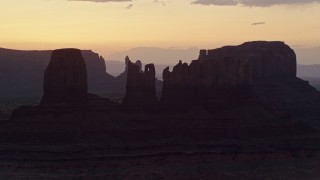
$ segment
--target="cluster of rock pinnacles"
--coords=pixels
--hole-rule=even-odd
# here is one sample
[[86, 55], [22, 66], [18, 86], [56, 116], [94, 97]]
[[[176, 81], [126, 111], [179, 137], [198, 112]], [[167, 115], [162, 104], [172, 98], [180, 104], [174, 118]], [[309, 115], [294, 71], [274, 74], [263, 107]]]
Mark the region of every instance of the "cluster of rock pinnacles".
[[[203, 104], [207, 105], [214, 102], [221, 102], [227, 99], [231, 99], [235, 100], [243, 95], [251, 94], [253, 84], [260, 82], [265, 79], [289, 79], [296, 78], [296, 57], [294, 51], [288, 46], [282, 42], [268, 42], [261, 41], [257, 42], [250, 42], [237, 46], [226, 46], [218, 49], [210, 50], [201, 50], [198, 60], [193, 60], [190, 64], [179, 62], [170, 73], [168, 66], [163, 72], [163, 86], [161, 99], [158, 101], [156, 96], [155, 79], [155, 68], [153, 64], [147, 64], [143, 71], [140, 60], [133, 64], [126, 56], [127, 72], [127, 77], [126, 94], [123, 101], [123, 105], [130, 107], [139, 107], [146, 108], [153, 107], [159, 104], [169, 108], [178, 106], [183, 107]], [[87, 79], [87, 75], [86, 66], [81, 54], [81, 51], [77, 49], [60, 49], [53, 51], [51, 61], [45, 72], [44, 79], [44, 94], [41, 102], [41, 106], [60, 103], [77, 104], [84, 103], [88, 100]]]

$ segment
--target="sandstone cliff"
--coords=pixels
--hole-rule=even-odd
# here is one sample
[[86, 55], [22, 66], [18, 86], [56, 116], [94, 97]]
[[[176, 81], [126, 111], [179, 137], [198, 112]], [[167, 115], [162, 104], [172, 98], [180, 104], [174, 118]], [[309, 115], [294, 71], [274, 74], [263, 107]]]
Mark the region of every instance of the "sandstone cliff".
[[40, 104], [44, 105], [58, 103], [84, 103], [87, 98], [87, 71], [85, 62], [83, 58], [80, 50], [76, 49], [59, 49], [52, 52], [51, 60], [44, 74], [44, 94]]
[[[18, 159], [45, 160], [70, 161], [89, 158], [106, 160], [126, 157], [130, 159], [139, 159], [144, 156], [150, 157], [161, 154], [165, 156], [179, 157], [183, 154], [216, 157], [219, 162], [227, 158], [228, 163], [244, 159], [251, 161], [272, 158], [290, 158], [294, 157], [313, 158], [319, 150], [318, 144], [319, 140], [318, 135], [312, 136], [315, 131], [312, 127], [319, 129], [319, 93], [310, 87], [307, 83], [296, 78], [293, 72], [281, 67], [283, 76], [275, 75], [280, 72], [255, 74], [255, 65], [246, 60], [239, 59], [230, 53], [227, 58], [219, 59], [204, 59], [200, 58], [189, 65], [180, 61], [171, 72], [167, 68], [163, 73], [165, 81], [162, 102], [165, 107], [157, 105], [155, 95], [155, 70], [152, 64], [145, 66], [145, 70], [141, 71], [140, 63], [133, 63], [127, 60], [127, 92], [123, 106], [86, 93], [85, 66], [78, 50], [55, 50], [45, 75], [45, 92], [44, 99], [50, 96], [51, 100], [44, 103], [61, 102], [68, 105], [28, 107], [22, 107], [16, 110], [9, 121], [0, 125], [0, 141], [2, 145], [9, 144], [10, 150], [2, 149], [3, 158], [14, 157]], [[300, 113], [304, 118], [287, 115], [287, 110], [302, 106]], [[288, 50], [288, 54], [273, 54], [280, 57], [280, 61], [292, 55]], [[188, 111], [170, 113], [177, 107], [185, 107]], [[309, 107], [316, 107], [316, 114], [308, 114]], [[89, 99], [90, 103], [78, 103], [85, 96]], [[154, 103], [157, 111], [147, 111]], [[132, 108], [132, 112], [123, 111], [125, 107]], [[278, 61], [279, 67], [287, 64]], [[254, 42], [255, 46], [260, 46], [261, 42]], [[262, 64], [272, 62], [264, 59]], [[270, 58], [275, 51], [270, 50]], [[253, 57], [252, 61], [261, 61]], [[269, 69], [273, 65], [266, 65]], [[295, 61], [295, 57], [289, 60]], [[73, 104], [80, 104], [80, 107]]]
[[127, 77], [126, 94], [123, 103], [127, 106], [135, 107], [139, 106], [140, 107], [147, 108], [156, 104], [157, 99], [156, 96], [156, 87], [155, 68], [153, 64], [149, 64], [145, 65], [145, 67], [144, 71], [140, 70], [142, 65], [140, 61], [133, 63], [129, 60], [127, 63]]
[[117, 89], [119, 87], [113, 87], [114, 85], [114, 77], [106, 72], [106, 67], [104, 58], [97, 53], [94, 52], [90, 50], [82, 50], [81, 53], [85, 62], [87, 68], [88, 82], [88, 92], [96, 94], [105, 94], [112, 93], [113, 89]]
[[[115, 78], [115, 82], [119, 88], [118, 89], [118, 93], [121, 94], [126, 94], [127, 90], [128, 71], [129, 66], [129, 62], [131, 62], [132, 63], [129, 57], [127, 55], [125, 58], [125, 70], [120, 75]], [[156, 78], [155, 79], [156, 95], [160, 94], [162, 90], [162, 81], [161, 81]], [[143, 66], [141, 61], [139, 60], [138, 60], [133, 64], [137, 65], [140, 73], [143, 73], [142, 66]]]
[[94, 94], [88, 93], [88, 80], [87, 69], [85, 61], [80, 50], [71, 48], [67, 49], [59, 49], [52, 51], [51, 60], [45, 71], [43, 83], [43, 96], [39, 105], [35, 106], [22, 106], [14, 110], [11, 115], [11, 119], [14, 120], [29, 117], [38, 117], [43, 118], [47, 115], [62, 115], [82, 112], [99, 111], [109, 112], [111, 108], [113, 111], [117, 108], [117, 104], [106, 98], [102, 98]]
[[[14, 98], [40, 98], [42, 95], [42, 89], [43, 75], [45, 70], [49, 63], [52, 51], [51, 50], [45, 51], [25, 51], [5, 49], [0, 48], [0, 82], [1, 86], [0, 93], [0, 99], [7, 98], [13, 99]], [[120, 88], [114, 86], [113, 81], [114, 77], [105, 72], [106, 67], [103, 58], [96, 53], [92, 51], [88, 50], [82, 50], [81, 52], [87, 66], [88, 78], [88, 91], [92, 93], [103, 94], [109, 93]]]
[[[296, 78], [296, 56], [293, 50], [287, 45], [282, 42], [272, 42], [258, 41], [256, 42], [248, 42], [238, 46], [226, 46], [221, 48], [210, 50], [201, 50], [198, 60], [194, 60], [190, 65], [180, 62], [175, 66], [171, 73], [167, 67], [163, 73], [163, 89], [161, 101], [167, 107], [182, 107], [189, 108], [193, 106], [201, 106], [211, 111], [226, 107], [231, 107], [238, 104], [240, 105], [244, 102], [252, 101], [265, 103], [274, 106], [278, 106], [277, 108], [287, 109], [288, 105], [298, 107], [298, 104], [293, 102], [304, 101], [304, 105], [313, 98], [319, 98], [318, 93], [315, 89], [308, 85], [308, 83]], [[297, 90], [299, 88], [309, 92], [310, 96], [309, 98]], [[283, 96], [291, 96], [284, 99]]]
[[[282, 78], [287, 77], [292, 78], [296, 77], [296, 62], [297, 64], [295, 52], [287, 45], [283, 42], [275, 41], [276, 42], [256, 41], [254, 42], [247, 42], [242, 44], [238, 46], [226, 46], [221, 48], [210, 50], [200, 50], [199, 60], [204, 61], [208, 60], [210, 63], [207, 65], [213, 65], [212, 63], [221, 61], [234, 62], [232, 67], [225, 66], [228, 68], [237, 68], [240, 78], [242, 74], [241, 72], [245, 73], [246, 67], [250, 72], [250, 77], [255, 79], [264, 78], [269, 78], [273, 77], [278, 78]], [[232, 69], [225, 69], [228, 71], [222, 71], [227, 73]]]

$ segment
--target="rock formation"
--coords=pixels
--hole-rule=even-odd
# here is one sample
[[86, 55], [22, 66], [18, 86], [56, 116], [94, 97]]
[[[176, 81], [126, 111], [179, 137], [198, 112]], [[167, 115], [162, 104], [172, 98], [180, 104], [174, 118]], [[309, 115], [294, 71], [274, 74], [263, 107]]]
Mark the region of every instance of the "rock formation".
[[[129, 62], [131, 62], [130, 58], [127, 55], [125, 58], [125, 70], [120, 75], [115, 78], [115, 82], [116, 86], [120, 87], [122, 87], [117, 89], [119, 90], [115, 91], [119, 93], [117, 94], [126, 94], [126, 87], [128, 74], [128, 70]], [[155, 77], [156, 92], [161, 92], [162, 90], [162, 81], [161, 81], [156, 78]], [[142, 66], [143, 66], [141, 61], [139, 60], [132, 64], [134, 64], [138, 66], [139, 70], [139, 72], [143, 73]]]
[[[48, 167], [48, 172], [56, 167], [51, 168], [52, 161], [61, 169], [61, 164], [66, 164], [70, 170], [70, 161], [77, 163], [86, 159], [93, 163], [105, 165], [105, 161], [111, 161], [110, 167], [125, 164], [125, 168], [129, 167], [127, 161], [133, 159], [132, 166], [142, 165], [152, 177], [163, 177], [149, 171], [149, 160], [172, 157], [169, 161], [180, 160], [183, 167], [194, 163], [193, 159], [200, 159], [199, 164], [205, 164], [204, 168], [211, 174], [218, 174], [210, 169], [219, 162], [228, 164], [232, 161], [238, 164], [247, 166], [258, 160], [265, 160], [265, 165], [274, 160], [281, 163], [296, 162], [302, 159], [313, 160], [320, 154], [318, 131], [320, 127], [319, 122], [319, 92], [310, 87], [308, 83], [295, 77], [294, 62], [296, 57], [291, 49], [282, 43], [274, 42], [254, 42], [234, 47], [230, 47], [213, 50], [215, 55], [210, 57], [207, 50], [201, 51], [199, 60], [195, 60], [189, 65], [180, 61], [170, 73], [169, 68], [163, 71], [164, 85], [162, 103], [156, 103], [155, 76], [155, 69], [153, 64], [146, 65], [144, 71], [141, 71], [141, 62], [133, 63], [127, 57], [127, 92], [122, 106], [94, 95], [87, 95], [85, 64], [78, 49], [57, 50], [53, 52], [52, 59], [45, 73], [45, 90], [42, 105], [34, 107], [21, 107], [14, 111], [10, 120], [1, 124], [0, 128], [1, 158], [6, 160], [2, 167], [10, 166], [23, 158], [23, 167], [31, 167], [32, 172], [36, 172], [33, 167], [40, 167], [43, 173], [43, 166]], [[282, 113], [293, 107], [304, 107], [295, 115]], [[239, 174], [230, 174], [230, 168], [223, 172], [229, 179]], [[136, 166], [133, 173], [126, 173], [123, 177], [132, 174], [136, 177], [148, 177], [137, 175]], [[177, 173], [171, 169], [177, 167], [176, 163], [169, 166], [169, 172]], [[199, 179], [199, 169], [197, 165], [194, 177]], [[314, 114], [309, 113], [310, 107], [315, 107]], [[169, 164], [161, 159], [160, 166]], [[190, 111], [181, 112], [180, 107], [186, 108]], [[185, 179], [171, 175], [171, 179]], [[14, 173], [22, 167], [13, 167]], [[202, 160], [214, 161], [213, 165]], [[84, 172], [82, 166], [76, 172]], [[219, 168], [218, 179], [222, 177]]]
[[293, 50], [287, 45], [283, 42], [273, 42], [257, 41], [255, 42], [246, 42], [239, 46], [226, 46], [221, 48], [210, 50], [201, 50], [200, 53], [199, 60], [206, 61], [204, 60], [215, 61], [228, 61], [232, 63], [234, 60], [234, 65], [228, 68], [232, 68], [236, 65], [239, 70], [241, 65], [245, 66], [246, 63], [250, 68], [251, 72], [250, 76], [255, 79], [268, 78], [272, 77], [281, 78], [287, 77], [292, 78], [296, 77], [296, 56]]
[[[127, 55], [125, 58], [125, 69], [120, 75], [115, 78], [115, 83], [120, 87], [117, 92], [122, 95], [124, 95], [126, 92], [126, 86], [127, 82], [128, 70], [129, 62], [131, 62], [129, 57]], [[137, 60], [136, 63], [140, 68], [140, 71], [142, 71], [142, 65], [140, 60]]]
[[87, 69], [88, 81], [88, 92], [96, 94], [101, 94], [112, 93], [113, 89], [117, 89], [117, 87], [113, 87], [115, 78], [106, 72], [106, 66], [104, 58], [97, 53], [94, 52], [90, 50], [82, 50], [81, 53], [86, 64]]
[[42, 99], [40, 105], [34, 106], [22, 106], [14, 110], [11, 115], [10, 119], [14, 121], [28, 117], [31, 119], [38, 117], [42, 118], [48, 115], [61, 116], [68, 114], [76, 114], [80, 112], [102, 112], [106, 113], [111, 111], [113, 112], [118, 110], [118, 104], [113, 102], [106, 98], [102, 98], [94, 94], [88, 93], [87, 74], [86, 64], [83, 58], [81, 51], [78, 49], [59, 49], [52, 52], [51, 60], [44, 74], [43, 90], [44, 90]]
[[[0, 82], [1, 86], [0, 93], [0, 99], [36, 98], [40, 99], [42, 95], [43, 74], [50, 61], [52, 52], [51, 50], [43, 51], [27, 51], [13, 50], [0, 48]], [[81, 52], [87, 66], [88, 84], [88, 90], [90, 93], [101, 94], [113, 93], [118, 90], [120, 85], [114, 84], [115, 78], [106, 72], [106, 66], [103, 58], [93, 51], [87, 50], [82, 50]], [[125, 88], [126, 87], [122, 87], [124, 92]]]
[[[163, 73], [163, 89], [161, 101], [167, 107], [171, 105], [174, 107], [200, 105], [211, 109], [215, 109], [228, 106], [229, 107], [241, 101], [246, 101], [254, 96], [265, 97], [262, 93], [270, 91], [270, 87], [279, 85], [279, 83], [294, 86], [300, 86], [305, 83], [301, 80], [296, 78], [296, 56], [293, 50], [287, 45], [282, 42], [272, 42], [259, 41], [255, 42], [248, 42], [238, 46], [226, 46], [221, 48], [210, 50], [201, 50], [198, 60], [192, 61], [190, 65], [180, 62], [175, 66], [171, 73], [167, 67]], [[317, 94], [318, 93], [307, 84], [306, 88]], [[276, 89], [274, 93], [284, 91]], [[293, 94], [291, 98], [296, 98]], [[269, 98], [273, 99], [277, 96]]]
[[[128, 71], [129, 62], [131, 62], [130, 58], [128, 57], [130, 56], [126, 56], [125, 59], [125, 68], [124, 72], [123, 72], [118, 76], [116, 77], [118, 81], [125, 81], [126, 83]], [[137, 66], [138, 64], [139, 70], [141, 73], [142, 71], [142, 62], [139, 60], [138, 59], [135, 63]]]
[[128, 61], [127, 77], [126, 94], [124, 100], [124, 105], [135, 106], [140, 106], [147, 107], [155, 104], [157, 100], [156, 97], [156, 88], [155, 84], [156, 80], [155, 75], [155, 68], [153, 64], [149, 64], [145, 65], [145, 68], [144, 73], [141, 69], [141, 63], [142, 62], [138, 61], [135, 63], [130, 62], [132, 61]]
[[45, 72], [44, 79], [44, 94], [41, 103], [43, 105], [59, 103], [72, 103], [70, 104], [78, 103], [82, 103], [86, 101], [87, 95], [87, 74], [86, 65], [80, 50], [76, 49], [59, 49], [53, 51], [52, 54], [51, 60]]

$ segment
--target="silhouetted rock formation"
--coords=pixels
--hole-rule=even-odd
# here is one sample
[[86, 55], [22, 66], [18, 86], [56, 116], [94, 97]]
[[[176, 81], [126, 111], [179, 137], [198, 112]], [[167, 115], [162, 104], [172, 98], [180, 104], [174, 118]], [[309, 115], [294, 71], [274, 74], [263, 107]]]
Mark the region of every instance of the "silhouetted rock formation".
[[[163, 73], [163, 83], [162, 102], [167, 107], [171, 106], [176, 107], [180, 107], [201, 106], [212, 110], [224, 107], [229, 107], [257, 96], [263, 96], [262, 92], [268, 91], [268, 85], [276, 84], [280, 82], [285, 85], [291, 84], [291, 86], [304, 84], [302, 80], [296, 78], [296, 56], [293, 50], [288, 46], [282, 42], [270, 42], [258, 41], [256, 42], [248, 42], [238, 46], [226, 46], [221, 48], [210, 50], [200, 50], [199, 60], [194, 60], [190, 65], [180, 62], [175, 66], [171, 73], [167, 67]], [[318, 94], [313, 88], [308, 85], [303, 88], [308, 89], [314, 94]], [[291, 98], [295, 98], [294, 94]]]
[[28, 118], [42, 117], [48, 115], [62, 115], [82, 112], [99, 111], [107, 112], [112, 111], [117, 111], [117, 103], [112, 102], [106, 98], [101, 98], [97, 95], [88, 93], [87, 74], [86, 64], [79, 49], [73, 49], [59, 49], [52, 52], [51, 60], [44, 74], [43, 88], [44, 92], [40, 105], [34, 107], [28, 106], [22, 106], [12, 112], [10, 119], [15, 120], [30, 117]]
[[20, 51], [16, 50], [4, 49], [0, 48], [0, 82], [1, 86], [0, 93], [0, 98], [12, 98], [35, 97], [42, 97], [42, 90], [43, 74], [45, 69], [50, 61], [51, 51]]
[[[0, 140], [1, 148], [0, 158], [5, 159], [1, 167], [11, 166], [24, 159], [23, 165], [35, 172], [25, 161], [38, 162], [35, 167], [50, 167], [46, 163], [58, 165], [83, 162], [84, 158], [94, 164], [104, 165], [108, 161], [112, 167], [120, 164], [119, 169], [129, 167], [127, 161], [131, 161], [134, 166], [141, 164], [149, 171], [150, 161], [165, 157], [171, 162], [179, 161], [194, 164], [193, 159], [201, 159], [196, 163], [205, 164], [203, 159], [214, 163], [204, 167], [213, 174], [210, 168], [215, 167], [218, 162], [230, 164], [231, 161], [241, 165], [245, 162], [245, 167], [251, 166], [253, 161], [262, 161], [266, 164], [272, 161], [281, 162], [281, 166], [290, 162], [296, 162], [302, 159], [313, 160], [320, 154], [319, 135], [316, 131], [320, 129], [318, 121], [320, 114], [319, 93], [305, 82], [295, 77], [295, 71], [277, 67], [280, 72], [274, 71], [275, 66], [290, 66], [295, 59], [294, 53], [284, 44], [279, 47], [283, 51], [271, 50], [276, 42], [253, 42], [254, 48], [248, 43], [231, 49], [250, 47], [238, 57], [234, 53], [241, 50], [232, 50], [225, 56], [217, 55], [218, 59], [209, 59], [207, 51], [201, 51], [201, 57], [189, 65], [180, 61], [170, 73], [168, 68], [163, 71], [164, 82], [162, 104], [156, 102], [155, 71], [153, 64], [146, 65], [142, 72], [140, 63], [132, 63], [127, 57], [127, 93], [122, 106], [86, 92], [85, 66], [78, 49], [67, 49], [54, 51], [51, 62], [45, 74], [45, 93], [43, 102], [44, 106], [30, 107], [21, 107], [12, 113], [11, 120], [0, 124]], [[303, 106], [297, 115], [287, 114], [288, 110]], [[169, 168], [182, 168], [175, 163], [167, 169], [177, 174]], [[229, 179], [238, 175], [230, 176], [228, 168], [224, 173]], [[82, 99], [87, 99], [87, 103], [77, 103]], [[308, 113], [311, 108], [315, 108], [314, 114]], [[168, 179], [177, 179], [175, 175], [170, 175]], [[271, 58], [278, 58], [278, 62], [274, 62]], [[260, 47], [255, 53], [251, 50]], [[21, 167], [13, 166], [15, 171]], [[187, 110], [181, 113], [181, 107]], [[198, 168], [195, 180], [199, 176]], [[133, 173], [136, 178], [136, 167]], [[266, 71], [261, 73], [257, 69]], [[220, 48], [215, 53], [219, 54]], [[265, 51], [270, 53], [263, 55]], [[122, 177], [127, 177], [127, 173]]]
[[[261, 78], [279, 77], [283, 78], [287, 77], [292, 78], [296, 77], [296, 56], [293, 50], [287, 45], [283, 42], [274, 42], [258, 41], [254, 42], [246, 42], [239, 46], [226, 46], [221, 48], [210, 50], [200, 50], [199, 60], [209, 60], [209, 62], [214, 61], [228, 61], [224, 63], [230, 63], [231, 67], [229, 67], [225, 64], [228, 71], [223, 72], [228, 73], [233, 72], [231, 68], [237, 68], [234, 70], [239, 70], [238, 74], [234, 75], [240, 75], [238, 78], [242, 77], [240, 72], [245, 72], [245, 68], [246, 69], [250, 70], [249, 76], [255, 80]], [[232, 78], [237, 78], [233, 76], [231, 74]], [[238, 79], [239, 80], [235, 82], [242, 81]]]
[[[25, 51], [5, 49], [0, 48], [0, 82], [1, 86], [0, 93], [0, 99], [5, 98], [41, 98], [42, 92], [43, 75], [45, 70], [49, 63], [52, 52], [51, 50], [45, 51]], [[114, 82], [114, 77], [106, 73], [106, 66], [102, 57], [90, 50], [82, 50], [81, 52], [87, 66], [88, 84], [88, 91], [92, 93], [101, 94], [113, 93], [120, 88]], [[125, 88], [121, 86], [123, 92]]]
[[[131, 62], [130, 58], [127, 55], [125, 58], [125, 71], [115, 78], [116, 79], [116, 83], [120, 86], [122, 86], [124, 87], [119, 90], [121, 93], [122, 94], [126, 94], [127, 84], [128, 75], [128, 71], [129, 63], [136, 65], [138, 68], [138, 72], [143, 73], [142, 66], [142, 62], [139, 60], [138, 59], [135, 63]], [[162, 90], [162, 81], [161, 81], [156, 78], [155, 77], [155, 82], [156, 92], [161, 92]], [[124, 90], [126, 91], [123, 91]], [[124, 92], [121, 92], [122, 91]]]
[[87, 98], [87, 74], [86, 65], [80, 50], [76, 49], [59, 49], [52, 52], [51, 60], [45, 72], [44, 77], [44, 94], [41, 103], [43, 105], [57, 103], [83, 103]]
[[140, 60], [135, 63], [130, 62], [132, 61], [128, 61], [127, 77], [126, 94], [124, 100], [124, 104], [127, 105], [134, 107], [141, 106], [145, 108], [155, 104], [157, 100], [156, 95], [156, 88], [155, 84], [156, 80], [155, 75], [155, 68], [153, 64], [149, 64], [145, 65], [145, 69], [144, 73], [141, 69], [142, 64]]
[[[120, 75], [115, 78], [116, 85], [117, 83], [121, 88], [120, 87], [118, 92], [120, 94], [125, 94], [126, 92], [126, 88], [128, 72], [128, 66], [129, 62], [131, 62], [130, 58], [128, 57], [130, 56], [126, 56], [125, 59], [124, 64], [125, 62], [125, 69]], [[137, 60], [139, 61], [136, 61], [136, 63], [138, 62], [139, 63], [140, 71], [141, 71], [142, 66], [141, 61]]]
[[86, 64], [87, 69], [88, 83], [88, 90], [90, 93], [99, 94], [103, 94], [112, 93], [118, 89], [120, 89], [114, 83], [115, 79], [116, 78], [106, 72], [106, 66], [104, 58], [97, 53], [94, 52], [90, 50], [82, 50], [81, 53]]
[[[126, 56], [125, 59], [125, 68], [124, 72], [123, 72], [118, 76], [115, 78], [119, 81], [123, 81], [126, 82], [127, 81], [127, 77], [128, 71], [129, 62], [131, 62], [130, 58], [128, 57], [130, 56]], [[142, 70], [142, 62], [139, 60], [138, 60], [135, 63], [139, 68], [140, 73]], [[123, 83], [125, 84], [127, 83]]]

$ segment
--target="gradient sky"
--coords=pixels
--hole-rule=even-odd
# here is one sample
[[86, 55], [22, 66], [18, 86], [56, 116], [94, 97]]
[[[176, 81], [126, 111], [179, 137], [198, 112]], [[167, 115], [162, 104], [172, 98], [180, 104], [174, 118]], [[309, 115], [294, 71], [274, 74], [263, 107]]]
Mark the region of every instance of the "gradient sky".
[[233, 44], [239, 44], [245, 41], [260, 40], [277, 40], [284, 41], [292, 47], [315, 47], [320, 46], [320, 0], [186, 0], [112, 0], [64, 0], [1, 0], [0, 13], [0, 47], [16, 49], [51, 49], [67, 47], [74, 47], [84, 49], [92, 49], [106, 56], [115, 51], [122, 51], [136, 47], [158, 47], [167, 48], [171, 47], [186, 48], [192, 47], [205, 48], [213, 48], [224, 45]]

